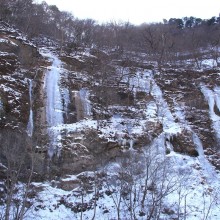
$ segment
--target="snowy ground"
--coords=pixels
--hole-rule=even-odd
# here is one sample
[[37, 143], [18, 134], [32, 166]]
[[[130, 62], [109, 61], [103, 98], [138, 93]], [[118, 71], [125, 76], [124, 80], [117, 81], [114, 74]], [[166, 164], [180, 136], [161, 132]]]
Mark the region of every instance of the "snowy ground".
[[[140, 200], [143, 195], [142, 190], [144, 186], [145, 175], [135, 178], [128, 185], [131, 189], [131, 194], [127, 197], [122, 197], [121, 192], [121, 183], [119, 180], [118, 184], [109, 186], [109, 184], [115, 183], [115, 176], [121, 171], [125, 169], [131, 174], [134, 164], [129, 168], [122, 167], [121, 163], [116, 163], [107, 165], [103, 170], [110, 175], [106, 181], [101, 182], [102, 187], [96, 188], [92, 184], [90, 191], [84, 194], [81, 188], [78, 187], [71, 191], [62, 190], [55, 186], [53, 186], [49, 183], [40, 184], [44, 189], [39, 195], [32, 208], [27, 214], [27, 219], [82, 219], [92, 219], [95, 212], [95, 219], [117, 219], [117, 214], [116, 207], [120, 202], [120, 213], [121, 219], [133, 219], [130, 215], [130, 211], [128, 207], [132, 204], [129, 199], [129, 196], [138, 199], [134, 205], [133, 210], [136, 215], [137, 219], [146, 219], [146, 216], [140, 216], [142, 209], [140, 204]], [[219, 219], [220, 214], [219, 181], [219, 174], [215, 173], [210, 173], [204, 166], [204, 161], [200, 158], [194, 158], [178, 154], [173, 152], [167, 156], [156, 155], [150, 152], [155, 156], [151, 170], [157, 170], [153, 167], [158, 165], [156, 162], [167, 162], [167, 166], [165, 170], [158, 171], [157, 176], [157, 181], [162, 184], [165, 189], [169, 184], [173, 187], [167, 187], [168, 191], [162, 202], [164, 208], [161, 210], [160, 219], [171, 219], [179, 217], [179, 219], [188, 219], [192, 220], [209, 219], [215, 220]], [[86, 211], [82, 212], [79, 210], [77, 213], [77, 205], [81, 204], [83, 198], [83, 203], [91, 204]], [[94, 200], [98, 190], [99, 198], [96, 203], [96, 211], [94, 208]], [[158, 175], [166, 171], [166, 177], [163, 181]], [[154, 145], [161, 144], [161, 137], [154, 141]], [[69, 176], [66, 181], [77, 179], [77, 176]], [[152, 194], [148, 190], [148, 196], [146, 200], [150, 201]], [[94, 176], [96, 173], [86, 173], [90, 176]], [[114, 191], [112, 194], [108, 193], [110, 190]], [[119, 202], [119, 197], [122, 200]], [[139, 193], [138, 197], [136, 193]]]

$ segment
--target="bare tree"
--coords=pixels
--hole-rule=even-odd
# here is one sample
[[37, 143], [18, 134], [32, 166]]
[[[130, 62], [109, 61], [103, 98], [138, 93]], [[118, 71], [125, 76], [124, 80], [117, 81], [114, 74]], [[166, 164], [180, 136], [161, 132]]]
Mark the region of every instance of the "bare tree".
[[207, 32], [208, 34], [207, 39], [209, 39], [209, 44], [211, 52], [211, 57], [215, 62], [218, 67], [220, 64], [220, 29], [219, 25], [217, 26], [212, 26], [207, 28]]
[[[12, 218], [18, 220], [22, 220], [27, 212], [31, 205], [28, 200], [33, 172], [34, 155], [31, 142], [26, 136], [16, 132], [9, 131], [3, 131], [4, 137], [3, 139], [1, 136], [2, 142], [1, 148], [5, 157], [5, 162], [7, 169], [5, 183], [7, 192], [5, 200], [4, 219], [8, 220]], [[22, 183], [19, 188], [18, 181], [21, 181]]]
[[154, 24], [150, 25], [144, 25], [142, 31], [143, 41], [145, 45], [146, 51], [152, 59], [156, 61], [158, 65], [158, 67], [160, 70], [163, 64], [166, 60], [166, 56], [172, 48], [174, 46], [174, 42], [171, 35], [169, 30], [168, 27], [161, 24]]

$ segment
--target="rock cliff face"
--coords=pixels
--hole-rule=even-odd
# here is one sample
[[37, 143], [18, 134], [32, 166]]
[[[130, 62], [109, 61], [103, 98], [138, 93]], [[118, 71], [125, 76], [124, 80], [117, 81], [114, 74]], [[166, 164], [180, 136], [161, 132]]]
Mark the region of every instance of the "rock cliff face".
[[[54, 200], [56, 204], [49, 204], [51, 212], [59, 209], [62, 205], [76, 215], [83, 211], [77, 199], [84, 196], [83, 192], [93, 193], [96, 198], [87, 198], [83, 212], [90, 210], [100, 201], [119, 195], [126, 198], [128, 185], [139, 189], [143, 199], [146, 192], [153, 194], [156, 190], [154, 182], [146, 184], [146, 170], [152, 172], [155, 179], [149, 181], [160, 181], [162, 176], [164, 183], [168, 188], [173, 175], [182, 182], [177, 182], [191, 192], [186, 191], [185, 198], [190, 195], [190, 201], [194, 199], [194, 194], [200, 199], [202, 191], [209, 189], [208, 193], [214, 197], [218, 191], [218, 174], [220, 167], [219, 143], [220, 135], [220, 70], [210, 66], [200, 70], [190, 68], [164, 67], [159, 70], [155, 64], [139, 59], [141, 55], [128, 52], [119, 58], [113, 51], [103, 51], [87, 48], [76, 54], [60, 53], [59, 49], [55, 42], [47, 44], [39, 39], [32, 43], [26, 39], [22, 33], [11, 28], [6, 24], [0, 22], [0, 176], [6, 184], [15, 172], [18, 179], [24, 182], [31, 177], [33, 181], [51, 180], [51, 187], [65, 190], [65, 195], [54, 194]], [[42, 200], [37, 197], [38, 193], [44, 192], [44, 187], [33, 183], [35, 210], [43, 212]], [[113, 208], [100, 202], [99, 208], [100, 216], [109, 212]], [[166, 217], [174, 214], [173, 210], [164, 208]], [[119, 181], [124, 194], [114, 184]], [[69, 198], [75, 198], [77, 202], [71, 202]], [[139, 216], [144, 215], [139, 209]], [[168, 195], [166, 202], [171, 200]], [[7, 194], [2, 191], [2, 197]], [[38, 42], [40, 46], [33, 46]], [[198, 192], [195, 185], [199, 185]], [[99, 189], [100, 195], [96, 194]]]
[[[192, 70], [165, 70], [160, 73], [154, 74], [155, 71], [143, 68], [139, 68], [140, 63], [136, 62], [137, 66], [132, 66], [132, 74], [130, 68], [118, 65], [114, 65], [110, 56], [108, 57], [109, 73], [106, 75], [101, 75], [102, 67], [99, 63], [100, 58], [90, 54], [90, 56], [83, 54], [79, 58], [68, 56], [68, 60], [63, 58], [60, 85], [63, 103], [64, 122], [54, 130], [59, 130], [61, 137], [60, 141], [61, 145], [59, 152], [55, 149], [53, 156], [48, 164], [50, 172], [54, 175], [62, 175], [65, 173], [77, 173], [87, 169], [93, 169], [102, 165], [110, 161], [114, 161], [123, 154], [123, 150], [132, 148], [140, 150], [145, 146], [150, 146], [157, 137], [163, 133], [165, 134], [164, 142], [168, 153], [173, 150], [178, 153], [185, 154], [195, 157], [199, 156], [200, 150], [200, 145], [197, 140], [200, 140], [205, 153], [212, 163], [218, 168], [218, 159], [214, 161], [208, 155], [211, 149], [217, 156], [218, 148], [218, 139], [216, 133], [210, 114], [209, 104], [202, 91], [202, 83], [214, 89], [219, 79], [218, 70], [206, 70], [202, 71]], [[90, 65], [91, 60], [98, 65], [96, 67], [96, 72], [90, 72], [91, 69], [86, 70], [86, 66]], [[124, 76], [120, 75], [121, 68], [125, 69]], [[215, 111], [218, 115], [218, 108], [215, 104]], [[76, 71], [72, 65], [72, 61], [76, 66]], [[73, 60], [78, 59], [78, 64]], [[214, 77], [215, 83], [212, 82]]]
[[[185, 69], [164, 69], [160, 72], [151, 64], [144, 64], [130, 54], [126, 55], [126, 62], [115, 60], [113, 54], [92, 49], [85, 52], [81, 52], [77, 55], [66, 54], [58, 55], [55, 47], [49, 50], [44, 47], [39, 49], [27, 40], [22, 34], [1, 22], [0, 43], [0, 79], [1, 85], [0, 89], [1, 107], [1, 148], [3, 149], [3, 143], [7, 143], [6, 137], [2, 134], [7, 131], [12, 136], [16, 133], [23, 133], [23, 138], [36, 148], [33, 153], [36, 158], [35, 171], [42, 176], [46, 174], [52, 176], [76, 173], [86, 170], [91, 170], [119, 157], [125, 149], [135, 149], [140, 150], [145, 146], [150, 146], [154, 140], [163, 133], [165, 134], [164, 142], [167, 147], [167, 153], [173, 150], [178, 153], [185, 154], [195, 157], [199, 155], [198, 145], [194, 138], [199, 138], [207, 156], [214, 165], [219, 169], [218, 154], [219, 148], [218, 123], [213, 122], [211, 113], [212, 107], [218, 121], [220, 116], [218, 87], [220, 80], [218, 69], [205, 70], [201, 71]], [[62, 117], [62, 122], [51, 124], [48, 120], [48, 108], [54, 109], [55, 114], [50, 116], [57, 119], [58, 112]], [[213, 92], [216, 103], [210, 108], [210, 101], [202, 89], [204, 85]], [[51, 93], [47, 93], [50, 80], [54, 77], [55, 69], [59, 76], [56, 88], [52, 82]], [[30, 120], [33, 120], [33, 130], [28, 138], [27, 126]], [[53, 101], [49, 107], [48, 97], [58, 96], [58, 90], [60, 98]], [[54, 66], [55, 59], [59, 60], [59, 65]], [[50, 141], [53, 132], [53, 138], [54, 144]], [[56, 105], [61, 106], [56, 110]]]
[[31, 141], [27, 131], [31, 104], [30, 95], [30, 80], [35, 77], [37, 70], [37, 65], [40, 57], [37, 48], [29, 41], [19, 31], [12, 28], [1, 21], [0, 26], [0, 98], [2, 105], [0, 117], [0, 146], [1, 152], [0, 159], [3, 164], [7, 166], [11, 166], [12, 161], [18, 166], [22, 164], [22, 173], [29, 167], [30, 163]]

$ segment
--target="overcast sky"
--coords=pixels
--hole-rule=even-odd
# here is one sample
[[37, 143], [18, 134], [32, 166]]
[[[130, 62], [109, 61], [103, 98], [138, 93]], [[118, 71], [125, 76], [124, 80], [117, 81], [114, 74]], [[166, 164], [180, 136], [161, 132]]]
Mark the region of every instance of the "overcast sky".
[[[140, 24], [146, 22], [148, 23], [151, 22], [163, 21], [163, 19], [176, 18], [181, 18], [187, 16], [191, 16], [203, 18], [203, 19], [210, 18], [213, 16], [219, 16], [220, 10], [220, 0], [156, 0], [44, 0], [49, 4], [56, 5], [61, 10], [72, 12], [74, 16], [82, 19], [87, 18], [91, 18], [101, 23], [109, 21], [128, 21], [134, 24]], [[42, 0], [37, 0], [38, 2], [42, 2]]]

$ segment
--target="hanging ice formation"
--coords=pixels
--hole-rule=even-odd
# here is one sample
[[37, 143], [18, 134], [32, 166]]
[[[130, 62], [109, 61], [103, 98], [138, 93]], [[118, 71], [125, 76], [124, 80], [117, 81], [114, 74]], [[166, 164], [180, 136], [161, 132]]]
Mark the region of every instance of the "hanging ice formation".
[[27, 127], [27, 132], [29, 137], [30, 135], [30, 138], [33, 134], [33, 126], [34, 128], [33, 123], [33, 114], [32, 105], [33, 105], [32, 101], [33, 103], [32, 98], [32, 89], [33, 85], [32, 80], [29, 80], [29, 94], [30, 106], [29, 119]]
[[56, 127], [63, 124], [63, 107], [62, 100], [59, 83], [60, 83], [61, 63], [61, 61], [54, 55], [50, 52], [45, 53], [43, 52], [42, 51], [42, 55], [49, 58], [52, 62], [52, 64], [51, 69], [47, 72], [45, 80], [46, 94], [47, 98], [46, 113], [46, 117], [48, 128], [49, 140], [50, 138], [48, 153], [48, 154], [51, 159], [53, 155], [56, 154], [59, 156], [61, 147], [60, 138], [61, 140], [61, 135], [59, 129]]

